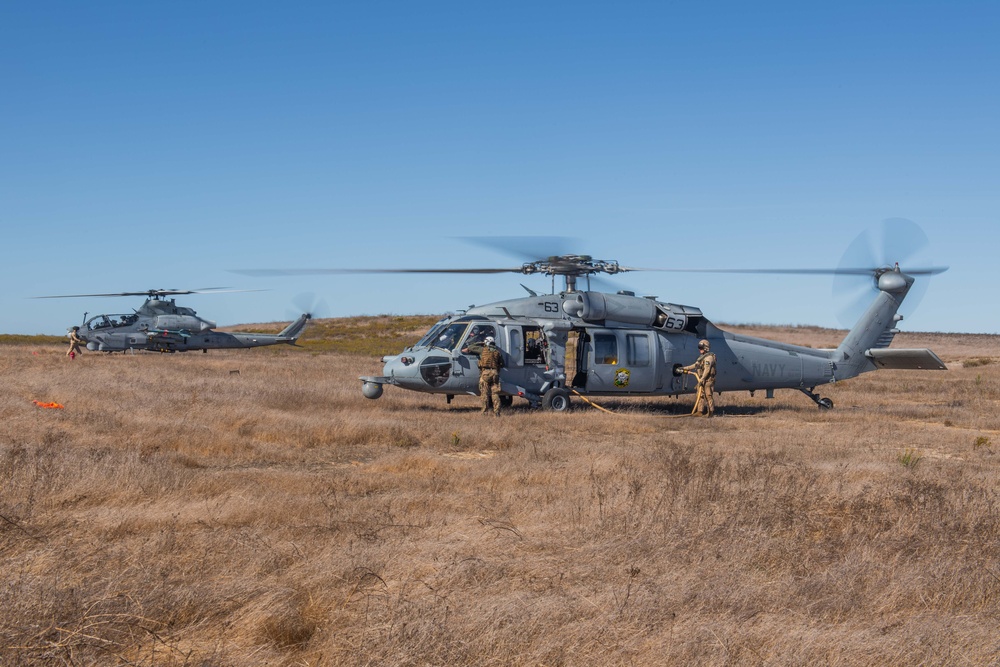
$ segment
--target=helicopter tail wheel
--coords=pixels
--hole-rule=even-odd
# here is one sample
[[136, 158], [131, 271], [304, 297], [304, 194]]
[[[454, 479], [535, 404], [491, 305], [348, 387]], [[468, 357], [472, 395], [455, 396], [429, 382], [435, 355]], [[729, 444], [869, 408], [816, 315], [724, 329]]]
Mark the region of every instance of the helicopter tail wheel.
[[570, 397], [568, 391], [560, 387], [554, 387], [545, 392], [542, 399], [542, 405], [543, 409], [550, 410], [557, 412], [562, 412], [567, 411], [570, 407]]

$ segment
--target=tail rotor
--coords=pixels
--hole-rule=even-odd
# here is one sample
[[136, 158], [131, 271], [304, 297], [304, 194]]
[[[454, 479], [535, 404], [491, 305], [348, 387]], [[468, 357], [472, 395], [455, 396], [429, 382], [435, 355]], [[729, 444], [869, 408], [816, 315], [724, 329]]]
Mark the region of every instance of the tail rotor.
[[[929, 276], [943, 271], [945, 267], [935, 267], [930, 257], [928, 237], [917, 223], [901, 218], [888, 218], [868, 228], [858, 235], [846, 249], [834, 274], [832, 293], [838, 319], [844, 327], [850, 328], [861, 316], [870, 303], [874, 292], [878, 293], [878, 278], [881, 273], [898, 267], [904, 273], [914, 276]], [[901, 310], [904, 315], [912, 313], [927, 291], [929, 281], [925, 278], [914, 282]]]

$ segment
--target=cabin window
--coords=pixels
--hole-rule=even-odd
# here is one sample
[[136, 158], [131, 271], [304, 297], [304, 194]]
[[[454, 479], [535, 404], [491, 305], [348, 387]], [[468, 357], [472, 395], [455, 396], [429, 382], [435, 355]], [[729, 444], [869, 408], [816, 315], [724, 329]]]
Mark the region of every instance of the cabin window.
[[595, 361], [597, 364], [614, 365], [618, 363], [618, 345], [616, 336], [613, 334], [606, 334], [598, 333], [593, 336], [595, 356]]
[[627, 364], [631, 366], [649, 366], [651, 361], [649, 339], [647, 335], [643, 334], [626, 334], [626, 352]]
[[513, 328], [508, 331], [509, 338], [508, 353], [511, 364], [516, 365], [521, 365], [523, 362], [522, 347], [522, 337], [520, 329]]

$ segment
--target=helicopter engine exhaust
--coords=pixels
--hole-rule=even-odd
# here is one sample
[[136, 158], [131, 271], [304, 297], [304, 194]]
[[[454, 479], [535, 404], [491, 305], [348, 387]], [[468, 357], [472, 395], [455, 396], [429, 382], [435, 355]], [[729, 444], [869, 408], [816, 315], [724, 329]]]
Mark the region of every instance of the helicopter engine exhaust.
[[661, 314], [654, 301], [633, 296], [590, 292], [577, 292], [574, 299], [566, 299], [563, 303], [563, 309], [569, 316], [578, 317], [589, 322], [597, 322], [607, 320], [625, 323], [649, 326], [654, 325]]

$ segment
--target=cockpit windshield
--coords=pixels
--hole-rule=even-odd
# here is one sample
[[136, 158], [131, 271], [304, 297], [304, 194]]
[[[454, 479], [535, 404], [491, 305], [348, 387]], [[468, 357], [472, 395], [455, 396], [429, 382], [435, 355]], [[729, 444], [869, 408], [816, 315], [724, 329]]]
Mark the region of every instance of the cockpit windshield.
[[430, 346], [437, 337], [444, 329], [447, 323], [450, 318], [446, 317], [435, 324], [415, 345], [415, 347], [426, 346]]
[[452, 350], [456, 348], [464, 333], [468, 326], [468, 322], [458, 322], [448, 326], [430, 341], [429, 346], [440, 348], [447, 350]]
[[87, 321], [87, 328], [92, 331], [95, 330], [128, 326], [135, 323], [138, 319], [138, 315], [134, 314], [118, 314], [102, 315], [96, 316]]

